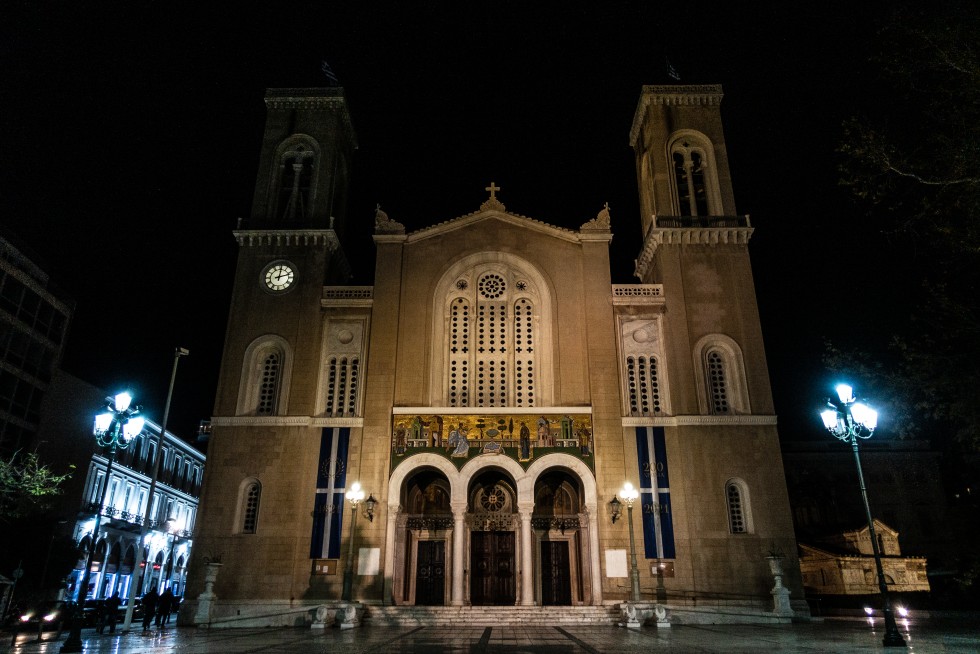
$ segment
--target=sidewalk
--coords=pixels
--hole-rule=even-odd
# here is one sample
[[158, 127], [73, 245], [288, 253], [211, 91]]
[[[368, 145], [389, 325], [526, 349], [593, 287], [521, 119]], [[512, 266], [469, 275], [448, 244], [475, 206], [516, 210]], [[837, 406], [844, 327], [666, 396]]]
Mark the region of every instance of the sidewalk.
[[[170, 627], [144, 635], [139, 630], [128, 634], [98, 635], [91, 629], [82, 630], [84, 652], [111, 654], [179, 652], [183, 654], [314, 653], [318, 652], [432, 654], [447, 652], [465, 654], [502, 653], [514, 654], [529, 653], [556, 654], [561, 653], [618, 654], [662, 652], [738, 653], [801, 652], [812, 654], [835, 652], [902, 652], [901, 648], [883, 648], [880, 619], [873, 630], [866, 620], [829, 620], [816, 623], [766, 626], [740, 625], [679, 626], [668, 629], [649, 627], [636, 631], [613, 627], [525, 627], [513, 626], [458, 628], [433, 627], [395, 628], [365, 627], [360, 629], [315, 631], [303, 628], [206, 630]], [[976, 654], [980, 649], [980, 626], [957, 621], [951, 624], [925, 620], [920, 623], [900, 623], [900, 629], [915, 654], [951, 653]], [[59, 652], [63, 640], [35, 643], [36, 634], [23, 633], [9, 651], [26, 654]], [[54, 632], [45, 634], [45, 638], [54, 638]], [[3, 645], [11, 643], [7, 633]]]

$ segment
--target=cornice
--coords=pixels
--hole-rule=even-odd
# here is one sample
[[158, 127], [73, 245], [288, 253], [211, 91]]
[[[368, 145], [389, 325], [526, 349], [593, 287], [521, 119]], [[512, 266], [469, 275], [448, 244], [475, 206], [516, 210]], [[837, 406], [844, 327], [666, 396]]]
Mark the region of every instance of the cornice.
[[651, 417], [622, 417], [622, 426], [627, 427], [662, 426], [667, 427], [690, 426], [729, 426], [733, 425], [750, 426], [773, 426], [777, 424], [777, 417], [773, 415], [714, 416], [702, 415], [681, 415], [679, 416]]
[[357, 427], [363, 427], [363, 418], [358, 417], [344, 418], [334, 418], [303, 416], [281, 416], [267, 417], [245, 416], [218, 416], [211, 419], [212, 426], [231, 427]]
[[406, 242], [407, 236], [403, 234], [376, 234], [373, 235], [373, 239], [376, 244], [383, 243], [391, 243], [400, 244]]
[[358, 147], [356, 135], [347, 107], [343, 87], [329, 87], [327, 88], [271, 88], [266, 90], [265, 103], [268, 110], [294, 109], [317, 110], [325, 110], [338, 112], [350, 137], [354, 149]]
[[327, 245], [332, 252], [340, 249], [340, 243], [336, 233], [333, 229], [317, 230], [279, 230], [271, 229], [263, 230], [258, 229], [254, 230], [234, 230], [233, 234], [240, 247], [266, 246], [270, 245], [283, 246], [294, 246]]
[[641, 126], [645, 118], [648, 107], [652, 105], [667, 106], [715, 106], [720, 105], [723, 98], [722, 86], [718, 83], [709, 85], [643, 85], [630, 132], [630, 145], [635, 147]]
[[440, 415], [513, 415], [525, 414], [530, 415], [549, 414], [592, 414], [592, 406], [553, 407], [418, 407], [392, 407], [392, 415], [440, 414]]
[[634, 276], [644, 280], [658, 248], [662, 246], [689, 245], [704, 245], [708, 246], [729, 245], [747, 245], [755, 229], [746, 223], [742, 226], [708, 227], [681, 227], [659, 228], [656, 223], [657, 219], [654, 215], [652, 228], [648, 230], [639, 255], [635, 261]]

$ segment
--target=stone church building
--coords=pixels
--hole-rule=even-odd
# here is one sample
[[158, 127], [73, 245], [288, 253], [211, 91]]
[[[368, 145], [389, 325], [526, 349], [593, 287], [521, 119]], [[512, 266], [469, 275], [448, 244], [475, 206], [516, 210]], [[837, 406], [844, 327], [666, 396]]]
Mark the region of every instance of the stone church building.
[[[697, 606], [703, 622], [762, 616], [773, 610], [773, 577], [765, 557], [774, 549], [782, 551], [793, 608], [806, 612], [747, 244], [753, 232], [748, 217], [736, 213], [720, 112], [721, 86], [644, 86], [629, 136], [635, 152], [643, 238], [636, 256], [636, 284], [611, 283], [609, 247], [613, 234], [608, 208], [582, 209], [587, 221], [575, 230], [509, 212], [491, 181], [480, 208], [412, 232], [378, 208], [375, 217], [376, 268], [373, 286], [349, 287], [345, 251], [346, 199], [356, 142], [342, 88], [268, 90], [267, 117], [251, 216], [234, 234], [239, 252], [196, 541], [182, 621], [191, 623], [207, 578], [213, 580], [206, 622], [229, 626], [309, 623], [315, 607], [340, 601], [348, 569], [350, 599], [371, 607], [598, 607], [615, 605], [631, 597], [630, 523], [634, 527], [640, 598], [678, 611]], [[632, 511], [612, 502], [627, 481], [640, 492]], [[357, 482], [366, 496], [355, 508], [344, 498]]]

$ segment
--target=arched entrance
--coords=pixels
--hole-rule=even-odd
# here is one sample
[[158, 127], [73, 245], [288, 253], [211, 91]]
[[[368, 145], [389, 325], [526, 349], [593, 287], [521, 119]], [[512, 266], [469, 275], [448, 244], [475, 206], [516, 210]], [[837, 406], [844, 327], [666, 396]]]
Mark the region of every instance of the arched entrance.
[[515, 483], [501, 471], [491, 468], [482, 472], [471, 483], [468, 496], [468, 520], [470, 531], [470, 604], [475, 605], [515, 605], [517, 600], [517, 496]]
[[420, 605], [445, 605], [449, 596], [449, 579], [447, 575], [447, 561], [452, 513], [450, 505], [451, 489], [445, 474], [433, 469], [423, 469], [407, 480], [404, 499], [405, 513], [403, 517], [404, 531], [404, 552], [407, 574], [403, 585], [405, 602]]
[[[587, 465], [575, 457], [557, 452], [536, 459], [525, 469], [513, 459], [497, 455], [480, 456], [458, 469], [445, 456], [422, 452], [402, 462], [393, 471], [389, 481], [385, 567], [392, 575], [386, 578], [386, 595], [393, 604], [440, 603], [438, 582], [430, 593], [418, 582], [430, 583], [426, 575], [444, 574], [442, 605], [517, 605], [566, 604], [599, 605], [602, 601], [598, 543], [597, 498], [594, 475]], [[545, 547], [544, 565], [556, 571], [550, 577], [566, 581], [568, 588], [543, 591], [542, 556]]]
[[581, 526], [583, 521], [580, 483], [578, 479], [562, 468], [548, 469], [536, 480], [534, 494], [535, 499], [532, 523], [537, 543], [537, 603], [544, 606], [581, 604], [585, 598], [582, 580], [582, 563], [584, 551]]

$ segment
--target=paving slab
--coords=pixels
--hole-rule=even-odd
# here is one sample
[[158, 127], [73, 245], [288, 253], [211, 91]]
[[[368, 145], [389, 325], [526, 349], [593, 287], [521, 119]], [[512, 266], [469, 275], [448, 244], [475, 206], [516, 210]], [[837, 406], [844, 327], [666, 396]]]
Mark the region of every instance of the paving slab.
[[[351, 630], [330, 629], [319, 631], [297, 628], [225, 629], [167, 628], [163, 630], [97, 635], [94, 630], [82, 630], [84, 651], [93, 654], [218, 654], [328, 653], [357, 654], [381, 653], [416, 654], [552, 654], [715, 653], [794, 652], [812, 654], [835, 652], [901, 652], [901, 648], [885, 648], [882, 644], [881, 622], [855, 619], [784, 625], [720, 625], [676, 626], [665, 630], [647, 626], [637, 630], [595, 625], [547, 627], [498, 626], [494, 627], [367, 627]], [[980, 615], [975, 619], [901, 621], [900, 630], [910, 644], [906, 651], [921, 654], [977, 654], [980, 650]], [[20, 654], [58, 653], [66, 634], [45, 633], [43, 642], [36, 642], [36, 634], [19, 634], [11, 646], [10, 634], [3, 635], [8, 651]]]

